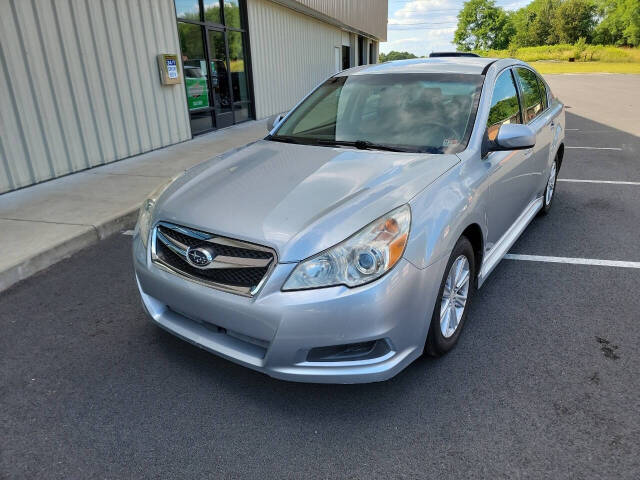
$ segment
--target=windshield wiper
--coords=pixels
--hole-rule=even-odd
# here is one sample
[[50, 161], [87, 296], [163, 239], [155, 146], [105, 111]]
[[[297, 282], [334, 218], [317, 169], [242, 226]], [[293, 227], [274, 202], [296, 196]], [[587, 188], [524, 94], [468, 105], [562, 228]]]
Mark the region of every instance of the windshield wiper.
[[317, 140], [317, 144], [322, 145], [349, 146], [364, 150], [377, 150], [399, 152], [412, 152], [421, 151], [418, 149], [401, 147], [382, 144], [379, 144], [364, 140], [348, 141]]
[[308, 144], [308, 142], [302, 141], [299, 139], [293, 137], [287, 136], [269, 135], [265, 138], [268, 140], [281, 142], [285, 143], [300, 144]]
[[421, 153], [442, 153], [441, 149], [431, 148], [421, 148], [417, 147], [413, 148], [374, 143], [366, 140], [346, 141], [297, 137], [292, 136], [270, 135], [265, 138], [269, 140], [287, 143], [310, 145], [335, 146], [343, 146], [352, 147], [363, 150], [374, 150], [398, 152]]

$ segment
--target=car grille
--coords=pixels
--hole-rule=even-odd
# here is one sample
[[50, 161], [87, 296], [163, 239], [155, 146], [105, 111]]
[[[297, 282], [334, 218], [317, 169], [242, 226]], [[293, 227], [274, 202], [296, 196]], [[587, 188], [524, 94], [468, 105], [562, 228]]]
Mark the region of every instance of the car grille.
[[[181, 226], [162, 222], [155, 227], [153, 238], [152, 261], [176, 274], [211, 287], [247, 296], [253, 296], [276, 263], [276, 255], [272, 249], [233, 239], [227, 238]], [[196, 264], [188, 253], [194, 250], [207, 253], [209, 257], [204, 264]]]

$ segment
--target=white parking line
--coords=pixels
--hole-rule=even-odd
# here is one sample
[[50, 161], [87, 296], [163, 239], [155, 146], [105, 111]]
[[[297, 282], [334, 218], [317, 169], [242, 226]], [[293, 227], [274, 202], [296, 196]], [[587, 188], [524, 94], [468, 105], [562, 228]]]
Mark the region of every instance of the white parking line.
[[578, 149], [599, 150], [607, 150], [622, 151], [622, 148], [616, 147], [593, 147], [573, 146], [568, 146], [564, 148], [571, 149]]
[[572, 179], [558, 179], [557, 181], [561, 182], [584, 183], [608, 184], [631, 185], [640, 186], [640, 182], [626, 181], [618, 181], [598, 180], [594, 180]]
[[134, 234], [134, 230], [127, 230], [122, 232], [122, 235], [133, 236]]
[[640, 262], [618, 261], [595, 259], [563, 257], [529, 255], [515, 254], [506, 254], [503, 258], [511, 260], [516, 260], [540, 262], [557, 263], [584, 265], [605, 266], [612, 267], [631, 268], [640, 269]]
[[575, 128], [571, 129], [573, 128], [565, 128], [565, 131], [579, 131], [579, 129]]

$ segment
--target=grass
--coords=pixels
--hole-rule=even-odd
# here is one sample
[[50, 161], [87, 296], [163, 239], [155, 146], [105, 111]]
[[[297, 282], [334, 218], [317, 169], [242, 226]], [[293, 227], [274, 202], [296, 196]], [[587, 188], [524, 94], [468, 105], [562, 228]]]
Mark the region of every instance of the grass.
[[640, 48], [628, 48], [611, 46], [593, 45], [582, 45], [560, 44], [548, 46], [527, 47], [505, 50], [492, 50], [476, 52], [482, 56], [497, 57], [501, 58], [506, 57], [511, 57], [520, 59], [526, 62], [534, 62], [542, 60], [546, 60], [567, 61], [571, 58], [575, 58], [577, 62], [596, 62], [619, 63], [640, 63]]
[[640, 62], [636, 63], [624, 62], [605, 62], [601, 61], [583, 62], [553, 61], [538, 61], [530, 63], [537, 71], [543, 74], [580, 73], [613, 73], [636, 74], [640, 74]]
[[[596, 45], [587, 45], [579, 42], [574, 45], [566, 44], [531, 47], [523, 47], [515, 49], [481, 51], [475, 52], [483, 56], [503, 58], [508, 57], [516, 58], [532, 64], [538, 71], [544, 74], [565, 73], [619, 73], [640, 74], [640, 48], [633, 48]], [[573, 62], [569, 62], [570, 57], [576, 60]]]

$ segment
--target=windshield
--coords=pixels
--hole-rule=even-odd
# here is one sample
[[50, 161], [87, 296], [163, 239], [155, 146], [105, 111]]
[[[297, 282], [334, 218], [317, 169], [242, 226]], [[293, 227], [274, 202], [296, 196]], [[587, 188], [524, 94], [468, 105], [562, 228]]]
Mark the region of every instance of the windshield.
[[474, 121], [483, 79], [481, 75], [453, 74], [369, 74], [333, 77], [321, 86], [296, 108], [269, 139], [299, 143], [325, 145], [347, 145], [364, 148], [435, 153], [458, 153], [466, 148]]

